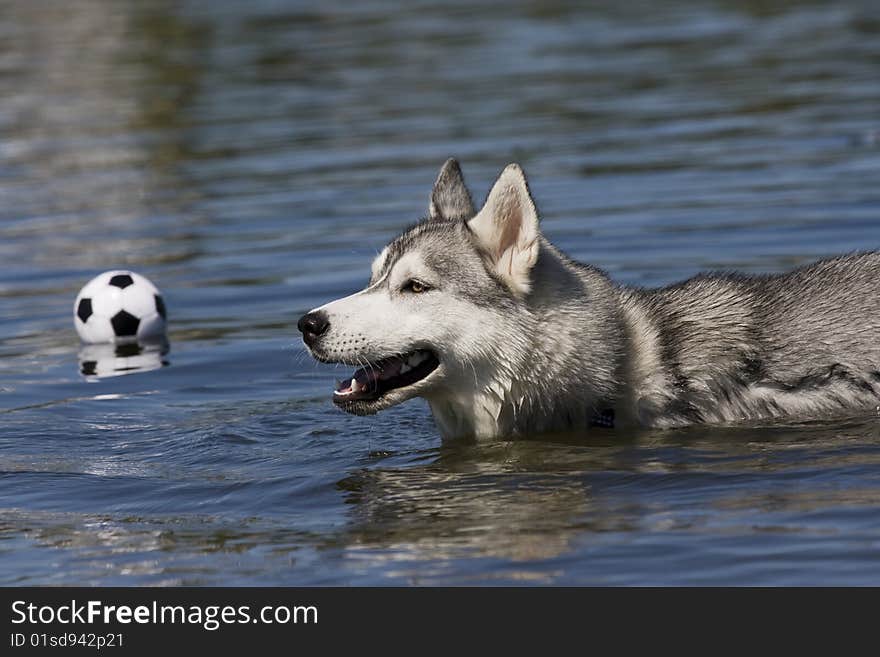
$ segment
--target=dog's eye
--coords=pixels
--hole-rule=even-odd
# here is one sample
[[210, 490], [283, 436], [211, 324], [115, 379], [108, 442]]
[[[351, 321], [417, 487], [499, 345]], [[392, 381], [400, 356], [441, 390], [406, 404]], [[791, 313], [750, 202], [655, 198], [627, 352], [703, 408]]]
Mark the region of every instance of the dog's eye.
[[430, 289], [428, 285], [418, 280], [413, 279], [406, 282], [402, 287], [402, 291], [415, 293], [417, 294], [422, 293]]

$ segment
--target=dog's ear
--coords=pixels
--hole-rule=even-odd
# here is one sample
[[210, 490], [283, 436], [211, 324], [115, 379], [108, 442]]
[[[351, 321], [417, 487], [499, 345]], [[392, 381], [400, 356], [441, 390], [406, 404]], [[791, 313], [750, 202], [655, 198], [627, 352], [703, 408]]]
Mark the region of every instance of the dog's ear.
[[476, 213], [471, 196], [465, 184], [459, 164], [454, 158], [450, 158], [444, 164], [433, 186], [429, 208], [429, 219], [460, 219], [464, 220], [472, 218]]
[[503, 171], [494, 185], [482, 209], [468, 224], [496, 273], [504, 280], [516, 295], [526, 295], [530, 289], [530, 272], [537, 260], [539, 251], [539, 232], [537, 211], [529, 190], [523, 170], [516, 164], [510, 164]]

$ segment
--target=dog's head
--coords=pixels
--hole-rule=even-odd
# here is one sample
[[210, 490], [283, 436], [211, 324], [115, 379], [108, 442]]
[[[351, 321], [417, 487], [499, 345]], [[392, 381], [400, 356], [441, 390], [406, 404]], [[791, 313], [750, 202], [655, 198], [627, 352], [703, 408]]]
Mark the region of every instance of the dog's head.
[[524, 302], [531, 288], [530, 273], [538, 258], [541, 243], [537, 213], [522, 170], [513, 163], [497, 179], [482, 209], [476, 212], [456, 160], [446, 161], [432, 191], [428, 218], [397, 237], [374, 259], [369, 285], [362, 291], [311, 310], [297, 324], [312, 355], [321, 362], [348, 364], [360, 368], [339, 384], [332, 397], [343, 410], [358, 414], [372, 414], [416, 396], [440, 396], [449, 391], [489, 384], [482, 372], [517, 371], [528, 359], [528, 345], [524, 343], [522, 319], [529, 314]]

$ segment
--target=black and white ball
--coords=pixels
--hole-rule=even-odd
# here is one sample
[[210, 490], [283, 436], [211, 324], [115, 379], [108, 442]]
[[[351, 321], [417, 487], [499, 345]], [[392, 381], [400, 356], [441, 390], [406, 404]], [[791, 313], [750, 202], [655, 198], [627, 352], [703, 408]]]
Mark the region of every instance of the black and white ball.
[[159, 290], [146, 278], [134, 272], [123, 270], [115, 270], [102, 273], [87, 283], [78, 294], [74, 306], [74, 320], [77, 331], [82, 341], [89, 344], [111, 343], [120, 344], [141, 341], [154, 341], [163, 340], [166, 332], [166, 308]]

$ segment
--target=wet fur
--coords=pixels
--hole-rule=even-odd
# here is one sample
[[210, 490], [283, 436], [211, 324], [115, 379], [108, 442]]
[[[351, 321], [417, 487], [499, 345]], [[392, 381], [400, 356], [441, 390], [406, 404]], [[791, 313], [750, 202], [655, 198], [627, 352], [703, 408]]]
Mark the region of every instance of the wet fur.
[[[664, 427], [698, 423], [723, 423], [772, 418], [816, 418], [854, 409], [876, 408], [880, 400], [880, 319], [876, 313], [880, 296], [880, 253], [860, 253], [821, 261], [782, 275], [746, 276], [735, 274], [703, 274], [682, 283], [656, 290], [633, 290], [619, 287], [620, 300], [630, 318], [627, 324], [632, 345], [630, 362], [635, 416], [641, 424]], [[643, 323], [649, 327], [647, 340], [638, 327]], [[656, 357], [659, 367], [649, 362]]]
[[[431, 347], [441, 356], [441, 372], [379, 404], [348, 408], [353, 413], [372, 413], [417, 395], [427, 398], [443, 437], [466, 436], [488, 437], [588, 427], [597, 413], [613, 408], [617, 426], [677, 427], [698, 423], [732, 423], [779, 418], [805, 419], [877, 408], [880, 400], [880, 253], [862, 253], [826, 260], [780, 275], [704, 274], [659, 290], [619, 286], [598, 269], [572, 261], [540, 235], [531, 234], [525, 214], [519, 228], [501, 220], [495, 228], [480, 227], [457, 164], [445, 164], [432, 195], [431, 218], [404, 232], [376, 259], [370, 286], [365, 291], [323, 307], [341, 328], [312, 353], [321, 360], [354, 363], [370, 361], [413, 345]], [[396, 294], [390, 278], [404, 257], [404, 267], [427, 272], [443, 281], [441, 292], [422, 305]], [[510, 189], [532, 202], [520, 170], [507, 168], [494, 189]], [[381, 303], [387, 326], [360, 320]], [[494, 232], [505, 252], [501, 261], [486, 244]], [[510, 197], [502, 196], [498, 212], [509, 214]], [[405, 329], [387, 328], [406, 319]], [[509, 253], [511, 273], [504, 271]]]

